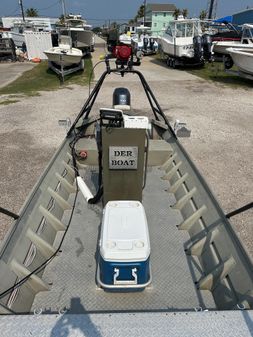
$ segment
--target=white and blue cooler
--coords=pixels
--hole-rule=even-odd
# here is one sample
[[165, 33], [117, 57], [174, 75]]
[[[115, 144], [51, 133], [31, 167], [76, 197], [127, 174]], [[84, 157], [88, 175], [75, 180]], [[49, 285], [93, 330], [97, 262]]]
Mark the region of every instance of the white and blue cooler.
[[109, 201], [104, 209], [101, 232], [99, 259], [97, 278], [98, 283], [101, 287], [106, 289], [133, 290], [142, 290], [151, 283], [150, 262], [150, 244], [147, 220], [144, 208], [140, 201], [127, 201]]

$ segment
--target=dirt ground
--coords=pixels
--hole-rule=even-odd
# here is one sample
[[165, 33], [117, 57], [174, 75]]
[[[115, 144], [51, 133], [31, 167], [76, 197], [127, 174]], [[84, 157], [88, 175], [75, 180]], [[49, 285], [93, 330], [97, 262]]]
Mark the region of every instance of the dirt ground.
[[[252, 187], [253, 175], [252, 165], [253, 161], [253, 102], [252, 98], [253, 87], [248, 89], [227, 87], [200, 79], [184, 71], [169, 69], [163, 64], [150, 57], [145, 57], [139, 70], [144, 74], [165, 113], [173, 120], [178, 119], [186, 123], [192, 132], [191, 138], [182, 139], [183, 144], [218, 199], [225, 213], [229, 212], [253, 200], [253, 191]], [[58, 124], [58, 120], [69, 117], [73, 120], [81, 108], [88, 95], [88, 87], [71, 86], [52, 92], [42, 92], [40, 96], [19, 98], [19, 102], [6, 106], [0, 104], [0, 165], [1, 175], [0, 184], [1, 198], [0, 205], [14, 212], [18, 212], [29, 192], [42, 172], [52, 155], [64, 138], [65, 132]], [[107, 79], [97, 101], [94, 111], [100, 106], [108, 107], [112, 106], [112, 93], [114, 88], [120, 86], [127, 86], [131, 92], [133, 109], [149, 114], [150, 110], [149, 106], [140, 84], [134, 76], [130, 75], [123, 79], [119, 76], [114, 75]], [[239, 236], [253, 257], [253, 230], [252, 219], [253, 211], [249, 211], [240, 216], [236, 216], [232, 222]], [[5, 235], [9, 225], [8, 217], [0, 216], [0, 239]], [[93, 65], [99, 60], [99, 55], [104, 53], [104, 48], [99, 46], [93, 54]], [[95, 75], [96, 80], [104, 69], [104, 65], [100, 64], [96, 68]], [[0, 95], [0, 102], [7, 98]]]

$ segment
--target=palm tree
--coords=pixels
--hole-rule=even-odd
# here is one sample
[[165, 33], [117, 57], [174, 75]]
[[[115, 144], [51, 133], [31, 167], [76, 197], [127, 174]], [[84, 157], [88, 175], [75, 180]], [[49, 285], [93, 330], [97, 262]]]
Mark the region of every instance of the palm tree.
[[187, 18], [188, 14], [188, 8], [187, 10], [186, 8], [182, 10], [182, 14], [184, 18]]
[[39, 16], [38, 11], [37, 9], [33, 8], [28, 8], [26, 11], [26, 16], [31, 17], [37, 17]]
[[200, 20], [205, 20], [207, 17], [207, 11], [206, 10], [202, 10], [199, 15]]
[[173, 15], [176, 21], [178, 18], [180, 14], [181, 16], [181, 10], [178, 8], [176, 8], [173, 14]]

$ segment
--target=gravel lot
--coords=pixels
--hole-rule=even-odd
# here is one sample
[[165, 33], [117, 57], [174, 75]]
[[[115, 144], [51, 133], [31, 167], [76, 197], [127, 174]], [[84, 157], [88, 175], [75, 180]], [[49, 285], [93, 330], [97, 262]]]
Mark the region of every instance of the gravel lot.
[[[253, 191], [252, 187], [253, 175], [252, 165], [253, 161], [252, 147], [253, 143], [253, 83], [251, 88], [247, 89], [227, 87], [202, 80], [184, 71], [170, 69], [150, 57], [145, 57], [140, 68], [148, 81], [166, 114], [173, 119], [177, 118], [187, 123], [193, 132], [191, 138], [183, 139], [182, 142], [213, 191], [225, 212], [231, 211], [253, 200]], [[0, 105], [0, 142], [1, 146], [0, 157], [0, 169], [2, 174], [0, 181], [1, 201], [0, 205], [13, 211], [18, 212], [29, 192], [40, 175], [54, 152], [62, 141], [65, 134], [65, 130], [58, 126], [58, 120], [69, 117], [73, 120], [79, 111], [88, 95], [88, 87], [71, 86], [54, 92], [42, 92], [39, 97], [20, 98], [19, 102], [8, 106]], [[132, 105], [135, 110], [142, 110], [146, 113], [150, 112], [146, 99], [136, 77], [129, 75], [125, 81], [116, 75], [107, 79], [96, 104], [95, 111], [99, 104], [103, 106], [111, 106], [113, 88], [120, 86], [128, 86], [132, 93]], [[253, 210], [234, 218], [233, 223], [238, 234], [253, 257], [253, 227], [252, 220]], [[0, 215], [0, 238], [3, 237], [9, 225], [8, 219]], [[104, 48], [98, 47], [93, 55], [93, 64], [97, 62], [100, 54], [104, 52]], [[96, 69], [96, 79], [104, 69], [104, 65], [99, 65]], [[0, 95], [0, 102], [7, 98]]]

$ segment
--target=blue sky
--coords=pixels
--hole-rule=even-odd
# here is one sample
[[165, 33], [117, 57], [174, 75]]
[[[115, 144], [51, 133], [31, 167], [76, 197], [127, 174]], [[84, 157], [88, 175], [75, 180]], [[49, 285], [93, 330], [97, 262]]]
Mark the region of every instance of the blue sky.
[[[103, 24], [107, 20], [124, 22], [134, 17], [139, 7], [143, 2], [143, 0], [65, 0], [66, 2], [67, 12], [80, 13], [87, 19], [90, 24], [94, 25]], [[25, 8], [33, 7], [39, 10], [39, 14], [45, 16], [54, 16], [58, 17], [62, 12], [60, 0], [23, 0], [23, 4]], [[248, 6], [253, 8], [253, 0], [218, 0], [218, 8], [217, 12], [218, 16], [225, 16], [244, 9]], [[206, 9], [208, 0], [178, 0], [172, 1], [156, 0], [148, 1], [146, 2], [155, 3], [173, 3], [180, 8], [188, 8], [189, 12], [191, 16], [198, 16], [202, 9]], [[20, 13], [20, 10], [18, 4], [18, 0], [0, 0], [0, 16], [16, 15]]]

